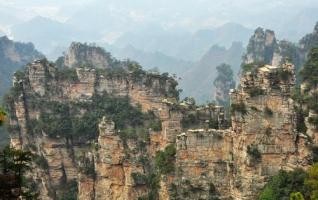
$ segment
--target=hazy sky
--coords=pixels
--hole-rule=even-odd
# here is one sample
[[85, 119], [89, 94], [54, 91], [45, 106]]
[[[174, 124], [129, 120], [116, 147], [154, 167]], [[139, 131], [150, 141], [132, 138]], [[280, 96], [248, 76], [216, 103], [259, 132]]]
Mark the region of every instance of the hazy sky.
[[178, 31], [187, 31], [194, 32], [200, 29], [207, 29], [219, 26], [228, 22], [232, 22], [241, 24], [249, 28], [254, 29], [260, 26], [265, 28], [274, 29], [279, 37], [297, 40], [306, 33], [311, 32], [316, 21], [318, 21], [318, 0], [0, 0], [0, 31], [4, 32], [10, 35], [10, 29], [13, 25], [20, 24], [31, 19], [36, 16], [42, 16], [86, 30], [90, 30], [101, 33], [106, 41], [111, 41], [123, 33], [128, 32], [145, 31], [159, 29]]
[[[127, 16], [132, 22], [136, 23], [154, 21], [159, 22], [164, 26], [172, 27], [177, 26], [189, 28], [216, 26], [225, 22], [232, 21], [244, 24], [246, 26], [254, 26], [257, 24], [263, 24], [267, 26], [275, 22], [270, 22], [273, 16], [278, 17], [277, 22], [282, 23], [292, 17], [308, 9], [317, 9], [318, 5], [318, 0], [44, 0], [0, 0], [0, 12], [9, 14], [21, 20], [27, 20], [34, 16], [39, 15], [55, 19], [61, 21], [65, 21], [78, 12], [83, 10], [94, 15], [94, 9], [98, 9], [102, 8], [107, 12], [112, 12]], [[92, 8], [91, 10], [86, 8]]]

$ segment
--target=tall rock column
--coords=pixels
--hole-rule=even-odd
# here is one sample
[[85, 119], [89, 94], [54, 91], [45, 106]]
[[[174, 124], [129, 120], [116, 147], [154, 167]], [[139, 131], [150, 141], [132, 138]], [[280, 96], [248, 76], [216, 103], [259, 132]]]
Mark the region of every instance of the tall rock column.
[[123, 141], [115, 131], [115, 126], [114, 122], [104, 117], [99, 125], [99, 130], [100, 134], [98, 138], [98, 145], [95, 157], [95, 170], [96, 174], [94, 187], [95, 195], [94, 195], [96, 200], [117, 200], [136, 199], [142, 195], [146, 193], [146, 187], [135, 182], [132, 176], [132, 173], [144, 173], [142, 166], [132, 162], [128, 161], [129, 155], [129, 151], [130, 147], [135, 145], [128, 141], [126, 144]]
[[247, 72], [241, 79], [240, 89], [231, 92], [232, 127], [235, 133], [233, 144], [234, 164], [235, 171], [233, 185], [233, 196], [237, 199], [255, 199], [258, 191], [263, 187], [269, 177], [276, 174], [280, 170], [291, 170], [300, 167], [304, 167], [309, 164], [306, 155], [299, 156], [301, 150], [303, 151], [305, 136], [300, 134], [296, 133], [294, 103], [291, 97], [291, 92], [295, 84], [295, 77], [293, 65], [287, 64], [280, 67], [266, 65], [252, 72]]

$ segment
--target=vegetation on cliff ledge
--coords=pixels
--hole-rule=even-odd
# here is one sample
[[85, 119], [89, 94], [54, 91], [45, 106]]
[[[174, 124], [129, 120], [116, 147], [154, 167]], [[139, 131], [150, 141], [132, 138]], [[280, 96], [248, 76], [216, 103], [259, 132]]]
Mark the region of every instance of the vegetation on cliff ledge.
[[154, 130], [157, 131], [161, 130], [161, 122], [152, 113], [142, 113], [140, 107], [136, 107], [132, 105], [128, 97], [115, 97], [104, 93], [100, 95], [95, 94], [91, 101], [79, 102], [62, 102], [34, 99], [36, 110], [40, 111], [39, 120], [29, 120], [30, 133], [39, 134], [43, 132], [49, 136], [54, 138], [58, 137], [92, 139], [98, 135], [98, 124], [100, 119], [104, 116], [110, 117], [116, 123], [116, 129], [120, 129], [122, 133], [129, 137], [129, 129], [136, 127], [141, 127], [145, 125]]
[[292, 199], [290, 200], [298, 199], [296, 200], [309, 199], [314, 200], [318, 199], [318, 162], [308, 169], [308, 171], [304, 171], [301, 169], [297, 169], [291, 172], [281, 171], [276, 175], [272, 177], [261, 192], [258, 199], [261, 200], [287, 200]]
[[244, 102], [242, 101], [238, 102], [240, 103], [232, 103], [231, 106], [231, 113], [234, 114], [237, 112], [243, 115], [243, 116], [248, 114], [247, 108]]
[[318, 86], [318, 48], [314, 48], [309, 52], [308, 57], [308, 58], [302, 69], [300, 73], [304, 83], [306, 83], [306, 88], [309, 90], [313, 88], [317, 88]]

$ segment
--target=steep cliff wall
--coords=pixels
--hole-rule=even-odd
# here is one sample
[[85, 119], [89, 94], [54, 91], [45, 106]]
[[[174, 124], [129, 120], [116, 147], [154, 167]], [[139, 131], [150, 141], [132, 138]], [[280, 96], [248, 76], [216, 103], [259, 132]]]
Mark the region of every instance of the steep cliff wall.
[[[161, 100], [169, 98], [177, 98], [176, 83], [173, 79], [167, 76], [148, 74], [140, 69], [136, 71], [123, 70], [116, 74], [112, 71], [94, 69], [90, 68], [59, 69], [45, 60], [39, 60], [28, 65], [23, 73], [15, 74], [14, 85], [6, 101], [12, 113], [10, 122], [12, 131], [11, 146], [32, 150], [38, 157], [35, 161], [37, 168], [33, 178], [39, 183], [38, 188], [41, 193], [41, 199], [57, 199], [65, 197], [69, 189], [76, 190], [79, 186], [79, 199], [85, 199], [89, 197], [97, 199], [126, 199], [143, 195], [147, 192], [147, 187], [142, 184], [133, 182], [132, 173], [146, 173], [137, 158], [143, 156], [144, 150], [149, 151], [149, 157], [170, 143], [174, 142], [176, 134], [180, 131], [180, 123], [181, 117]], [[117, 120], [116, 129], [104, 128], [106, 121], [102, 121], [100, 125], [100, 131], [95, 131], [95, 125], [102, 119], [91, 115], [99, 112], [98, 108], [104, 101], [106, 110], [102, 113], [112, 115]], [[134, 123], [141, 124], [134, 128], [127, 124], [135, 127]], [[122, 120], [130, 120], [126, 122], [118, 120], [118, 116]], [[90, 110], [96, 106], [96, 110]], [[125, 68], [130, 69], [129, 65]], [[127, 119], [126, 115], [131, 116]]]
[[234, 113], [232, 117], [232, 127], [235, 133], [236, 137], [234, 144], [234, 154], [235, 166], [237, 166], [237, 173], [235, 176], [235, 181], [241, 184], [233, 190], [237, 199], [251, 199], [256, 196], [255, 191], [259, 191], [269, 177], [277, 173], [280, 169], [289, 170], [299, 167], [306, 167], [311, 164], [311, 153], [308, 146], [304, 145], [309, 141], [305, 135], [296, 132], [294, 103], [291, 97], [291, 92], [295, 84], [295, 78], [293, 65], [287, 64], [280, 67], [266, 66], [258, 69], [257, 74], [249, 73], [245, 74], [241, 80], [241, 89], [232, 93], [232, 109]]
[[[311, 165], [314, 159], [312, 152], [316, 142], [314, 127], [309, 128], [309, 132], [300, 133], [297, 128], [296, 102], [292, 100], [292, 92], [295, 86], [295, 73], [294, 66], [285, 61], [276, 66], [260, 64], [244, 69], [238, 89], [231, 91], [231, 127], [223, 107], [214, 105], [196, 106], [192, 98], [188, 98], [181, 102], [178, 101], [177, 82], [166, 74], [153, 74], [143, 71], [137, 63], [127, 61], [105, 67], [68, 67], [61, 65], [57, 66], [45, 60], [39, 60], [27, 65], [24, 71], [15, 74], [13, 87], [6, 99], [7, 106], [10, 116], [11, 146], [30, 150], [35, 154], [33, 178], [37, 183], [36, 189], [40, 192], [40, 199], [116, 199], [120, 200], [135, 199], [241, 199], [246, 200], [255, 199], [269, 178], [280, 170], [291, 170], [297, 168], [306, 168]], [[264, 32], [258, 30], [253, 47], [266, 46], [271, 50], [276, 44], [272, 31]], [[251, 54], [250, 59], [266, 61], [267, 57]], [[261, 47], [260, 52], [267, 55], [266, 50]], [[87, 60], [96, 60], [90, 56]]]
[[180, 198], [189, 199], [208, 199], [215, 196], [224, 199], [256, 199], [258, 193], [263, 187], [270, 176], [274, 175], [280, 170], [290, 170], [298, 168], [307, 168], [312, 162], [312, 155], [309, 137], [296, 131], [294, 103], [291, 97], [291, 92], [295, 84], [295, 77], [293, 65], [288, 64], [276, 67], [267, 65], [255, 71], [244, 74], [241, 79], [240, 88], [231, 92], [232, 128], [224, 131], [203, 129], [190, 130], [177, 136], [177, 152], [176, 165], [178, 170], [176, 181], [177, 188], [176, 193]]

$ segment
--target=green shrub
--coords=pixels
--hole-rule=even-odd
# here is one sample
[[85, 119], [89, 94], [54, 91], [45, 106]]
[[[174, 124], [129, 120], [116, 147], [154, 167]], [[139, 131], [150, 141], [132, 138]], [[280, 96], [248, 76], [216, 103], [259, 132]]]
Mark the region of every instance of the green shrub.
[[316, 113], [318, 113], [318, 92], [315, 92], [309, 95], [304, 98], [304, 104], [305, 102], [308, 106], [308, 108]]
[[41, 168], [45, 170], [48, 170], [49, 169], [49, 165], [47, 160], [46, 159], [43, 155], [36, 155], [34, 158], [34, 162]]
[[161, 120], [152, 120], [150, 123], [149, 128], [153, 129], [151, 130], [158, 132], [156, 131], [161, 131], [162, 129], [162, 124]]
[[311, 148], [312, 154], [312, 158], [314, 163], [318, 162], [318, 146], [312, 146]]
[[265, 63], [263, 62], [255, 62], [253, 63], [242, 65], [242, 68], [241, 66], [243, 74], [247, 73], [245, 72], [250, 72], [254, 73], [258, 70], [257, 69], [265, 65]]
[[296, 116], [296, 129], [298, 132], [305, 133], [307, 132], [307, 128], [305, 123], [305, 119], [308, 114], [308, 113], [304, 111], [301, 107], [297, 107], [295, 108]]
[[231, 113], [234, 114], [236, 112], [238, 112], [242, 114], [243, 115], [247, 115], [248, 113], [246, 106], [242, 100], [240, 103], [232, 103], [231, 106]]
[[175, 157], [176, 151], [175, 146], [171, 144], [166, 147], [164, 151], [159, 151], [156, 153], [155, 160], [155, 165], [158, 170], [160, 174], [169, 174], [174, 172], [175, 167], [174, 162], [175, 164]]
[[258, 87], [251, 87], [253, 88], [249, 88], [247, 91], [251, 97], [255, 97], [260, 95], [264, 95], [264, 90]]
[[256, 65], [252, 63], [253, 64], [246, 64], [242, 66], [242, 71], [243, 73], [250, 72], [251, 72], [256, 69]]
[[96, 174], [95, 170], [95, 166], [94, 161], [85, 156], [81, 156], [80, 158], [79, 156], [79, 171], [84, 174], [93, 178], [95, 178]]
[[209, 195], [208, 199], [211, 200], [220, 200], [219, 195], [213, 183], [209, 183]]
[[308, 120], [309, 123], [314, 125], [317, 130], [318, 128], [318, 116], [313, 116], [315, 117], [309, 117]]
[[140, 173], [132, 173], [131, 175], [134, 181], [135, 185], [145, 185], [147, 184], [147, 180], [149, 178], [145, 175]]
[[74, 179], [69, 181], [65, 184], [63, 184], [62, 193], [57, 196], [57, 200], [73, 200], [78, 199], [78, 184], [77, 180]]
[[290, 194], [290, 200], [305, 200], [303, 196], [300, 192], [294, 192]]
[[317, 87], [318, 83], [318, 48], [312, 48], [309, 53], [307, 57], [307, 60], [302, 69], [300, 73], [301, 76], [303, 80], [303, 82], [307, 83], [309, 89], [312, 89]]
[[183, 116], [181, 120], [181, 126], [184, 128], [190, 128], [192, 126], [197, 125], [199, 124], [199, 120], [195, 114], [191, 113], [188, 114]]
[[258, 149], [257, 146], [253, 145], [249, 145], [248, 147], [247, 145], [247, 152], [249, 156], [252, 156], [250, 157], [254, 160], [253, 161], [257, 162], [261, 161], [261, 154]]
[[78, 82], [79, 80], [77, 75], [76, 70], [75, 68], [71, 68], [65, 67], [66, 68], [61, 68], [58, 70], [57, 70], [56, 74], [56, 78], [59, 80], [65, 81]]
[[279, 79], [284, 81], [288, 81], [292, 76], [292, 74], [289, 70], [285, 70], [281, 68], [279, 68], [278, 73], [277, 71], [278, 77]]
[[306, 172], [300, 169], [297, 169], [291, 172], [281, 171], [276, 175], [272, 177], [271, 177], [269, 181], [261, 192], [258, 198], [260, 200], [289, 200], [291, 194], [296, 191], [300, 192], [304, 195], [305, 199], [309, 199], [309, 194], [308, 196], [309, 190], [304, 185], [304, 181], [308, 176]]
[[209, 122], [208, 126], [209, 124], [209, 128], [215, 129], [219, 129], [219, 123], [218, 119], [210, 119]]
[[[143, 126], [146, 117], [139, 108], [134, 107], [131, 105], [128, 97], [114, 97], [106, 94], [94, 95], [91, 102], [79, 103], [63, 103], [52, 101], [39, 102], [40, 116], [39, 120], [33, 121], [30, 126], [35, 133], [41, 133], [43, 131], [51, 137], [54, 138], [58, 136], [65, 137], [76, 136], [75, 138], [79, 139], [83, 138], [90, 139], [94, 139], [98, 134], [98, 123], [103, 116], [109, 116], [115, 123], [117, 129], [123, 130], [123, 134], [127, 134], [129, 138], [132, 132], [128, 128], [134, 129], [132, 128]], [[86, 110], [84, 114], [79, 115], [79, 110]]]
[[159, 198], [159, 194], [158, 192], [160, 188], [160, 176], [156, 173], [150, 173], [147, 177], [147, 185], [149, 189], [149, 191], [147, 195], [143, 196], [138, 198], [138, 200], [158, 200]]

